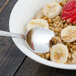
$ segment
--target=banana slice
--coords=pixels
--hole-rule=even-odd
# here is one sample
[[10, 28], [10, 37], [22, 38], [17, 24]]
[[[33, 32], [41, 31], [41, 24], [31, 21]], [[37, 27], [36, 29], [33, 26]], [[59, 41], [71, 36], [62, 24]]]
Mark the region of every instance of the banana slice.
[[28, 31], [37, 26], [44, 27], [44, 28], [48, 28], [49, 26], [48, 22], [46, 20], [42, 19], [33, 19], [32, 22], [31, 20], [27, 26], [27, 29]]
[[57, 44], [53, 46], [52, 45], [51, 54], [51, 59], [53, 62], [60, 63], [65, 63], [67, 61], [68, 55], [68, 50], [66, 46], [62, 44]]
[[42, 18], [44, 16], [43, 9], [41, 9], [41, 11], [40, 9], [36, 15], [36, 20], [38, 18]]
[[72, 42], [76, 40], [76, 26], [69, 26], [65, 28], [61, 31], [61, 37], [63, 41], [68, 42]]
[[43, 10], [44, 15], [50, 18], [54, 18], [55, 16], [59, 15], [62, 9], [62, 8], [59, 3], [55, 2], [51, 3], [50, 3], [45, 6]]

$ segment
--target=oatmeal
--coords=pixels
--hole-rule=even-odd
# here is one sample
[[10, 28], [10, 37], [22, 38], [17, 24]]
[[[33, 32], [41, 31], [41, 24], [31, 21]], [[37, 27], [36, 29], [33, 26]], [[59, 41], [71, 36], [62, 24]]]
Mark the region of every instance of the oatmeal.
[[[76, 12], [75, 14], [76, 8], [75, 10], [76, 6], [76, 1], [64, 0], [63, 1], [58, 3], [59, 2], [55, 2], [50, 4], [50, 3], [45, 6], [45, 7], [40, 10], [39, 11], [36, 15], [34, 19], [34, 21], [37, 19], [46, 20], [42, 22], [45, 22], [43, 23], [39, 21], [38, 23], [37, 20], [35, 24], [40, 26], [43, 27], [49, 28], [51, 30], [55, 32], [55, 37], [52, 38], [52, 41], [51, 39], [49, 43], [50, 47], [50, 49], [49, 47], [50, 52], [42, 54], [37, 53], [37, 55], [38, 55], [43, 58], [48, 60], [51, 61], [58, 63], [69, 64], [76, 64], [76, 14], [75, 16]], [[74, 5], [73, 7], [69, 5], [71, 4], [69, 3], [73, 3], [70, 5]], [[65, 12], [67, 11], [68, 13]], [[72, 10], [73, 8], [73, 12]]]

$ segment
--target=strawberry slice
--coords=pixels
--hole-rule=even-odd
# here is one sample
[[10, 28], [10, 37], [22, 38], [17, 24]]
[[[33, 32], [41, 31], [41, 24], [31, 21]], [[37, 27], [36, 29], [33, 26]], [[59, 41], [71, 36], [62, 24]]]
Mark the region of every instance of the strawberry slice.
[[65, 5], [64, 5], [61, 15], [62, 20], [67, 20], [68, 23], [76, 23], [76, 0], [72, 0], [69, 2]]
[[64, 12], [65, 11], [69, 11], [72, 10], [76, 8], [76, 1], [74, 0], [69, 2], [63, 7]]
[[74, 16], [68, 19], [67, 20], [68, 23], [73, 23], [74, 20], [75, 22], [76, 18], [76, 15], [74, 15]]
[[75, 24], [76, 24], [76, 20], [72, 23]]
[[64, 13], [64, 10], [61, 15], [62, 20], [67, 20], [69, 18], [68, 14]]
[[63, 21], [64, 20], [68, 20], [66, 19], [73, 17], [71, 16], [76, 15], [76, 9], [73, 10], [69, 11], [71, 12], [67, 12], [63, 11], [61, 15]]

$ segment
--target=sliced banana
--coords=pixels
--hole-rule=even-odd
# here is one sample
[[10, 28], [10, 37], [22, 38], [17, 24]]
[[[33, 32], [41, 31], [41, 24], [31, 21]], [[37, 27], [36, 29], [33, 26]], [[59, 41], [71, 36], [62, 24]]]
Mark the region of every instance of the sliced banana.
[[72, 42], [76, 40], [76, 26], [69, 26], [65, 28], [61, 31], [61, 37], [63, 41], [68, 42]]
[[38, 18], [42, 18], [44, 16], [43, 9], [41, 9], [41, 11], [40, 9], [36, 15], [36, 20]]
[[65, 63], [67, 61], [68, 55], [68, 50], [66, 46], [62, 44], [57, 44], [53, 46], [52, 45], [51, 54], [51, 59], [53, 62], [60, 63]]
[[32, 22], [31, 20], [27, 26], [27, 29], [28, 31], [37, 26], [44, 27], [44, 28], [48, 28], [49, 26], [48, 22], [46, 20], [42, 19], [33, 19]]
[[50, 18], [54, 18], [55, 16], [59, 15], [62, 9], [62, 8], [59, 3], [55, 2], [51, 3], [50, 3], [45, 6], [43, 10], [44, 15]]

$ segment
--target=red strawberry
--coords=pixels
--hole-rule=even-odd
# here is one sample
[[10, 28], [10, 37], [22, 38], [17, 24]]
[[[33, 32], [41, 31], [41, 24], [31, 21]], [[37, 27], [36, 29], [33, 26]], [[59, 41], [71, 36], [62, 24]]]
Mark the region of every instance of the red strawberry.
[[[69, 2], [65, 5], [64, 4], [63, 10], [61, 14], [62, 21], [63, 20], [67, 20], [68, 24], [69, 23], [75, 23], [76, 21], [76, 0], [72, 0]], [[75, 21], [75, 22], [74, 22], [74, 21]]]
[[62, 20], [66, 20], [74, 15], [76, 15], [76, 9], [73, 9], [75, 10], [71, 10], [69, 13], [69, 11], [67, 12], [63, 11], [61, 15], [62, 19]]
[[75, 24], [76, 24], [76, 20], [72, 23]]
[[63, 11], [69, 11], [75, 9], [76, 5], [76, 1], [74, 0], [75, 1], [71, 1], [66, 4], [63, 8]]
[[76, 21], [76, 15], [74, 15], [74, 16], [68, 19], [67, 20], [68, 23], [72, 23], [75, 19]]

